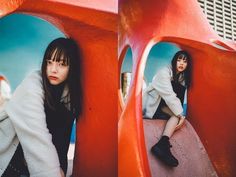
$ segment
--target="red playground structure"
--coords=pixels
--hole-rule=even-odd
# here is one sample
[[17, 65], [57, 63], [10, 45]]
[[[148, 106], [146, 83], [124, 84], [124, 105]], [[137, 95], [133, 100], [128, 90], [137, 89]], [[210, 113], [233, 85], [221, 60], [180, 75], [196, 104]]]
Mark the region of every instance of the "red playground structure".
[[117, 89], [118, 85], [117, 82], [118, 74], [117, 70], [118, 66], [117, 57], [117, 4], [115, 0], [94, 0], [90, 1], [78, 0], [0, 0], [0, 17], [13, 13], [20, 13], [32, 15], [43, 19], [54, 25], [67, 36], [75, 39], [80, 47], [82, 54], [82, 81], [84, 93], [83, 94], [83, 112], [77, 124], [76, 142], [73, 173], [73, 177], [110, 177], [117, 176]]
[[[197, 1], [196, 0], [119, 0], [119, 72], [125, 54], [128, 48], [132, 49], [133, 59], [132, 78], [129, 93], [125, 105], [123, 102], [121, 92], [119, 92], [119, 105], [118, 148], [118, 171], [119, 177], [161, 177], [165, 176], [182, 177], [207, 177], [211, 176], [230, 177], [236, 176], [236, 137], [235, 101], [236, 99], [236, 45], [234, 42], [226, 41], [217, 35], [208, 22]], [[150, 148], [155, 142], [160, 135], [163, 128], [163, 121], [159, 120], [143, 120], [142, 115], [142, 85], [145, 66], [148, 54], [153, 46], [159, 42], [170, 42], [175, 44], [180, 48], [189, 52], [193, 59], [193, 82], [191, 87], [188, 91], [187, 122], [183, 128], [175, 133], [172, 139], [173, 147], [173, 152], [179, 160], [180, 164], [177, 168], [168, 168], [162, 164], [150, 154]]]

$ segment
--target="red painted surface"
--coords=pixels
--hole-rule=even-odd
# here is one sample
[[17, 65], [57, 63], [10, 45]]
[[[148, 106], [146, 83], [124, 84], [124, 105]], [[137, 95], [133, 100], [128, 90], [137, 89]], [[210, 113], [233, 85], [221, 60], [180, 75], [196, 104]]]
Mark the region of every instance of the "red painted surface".
[[82, 62], [82, 74], [83, 88], [84, 92], [83, 113], [77, 125], [77, 131], [76, 150], [73, 175], [75, 177], [113, 177], [117, 176], [117, 104], [117, 70], [118, 66], [117, 59], [117, 4], [115, 0], [95, 0], [91, 1], [73, 0], [0, 0], [0, 16], [2, 17], [10, 13], [25, 13], [43, 18], [57, 27], [67, 36], [74, 38], [80, 46], [83, 55]]
[[[188, 95], [188, 103], [187, 118], [196, 131], [202, 142], [217, 173], [221, 177], [227, 177], [236, 176], [236, 169], [234, 168], [236, 163], [236, 141], [235, 137], [236, 123], [235, 115], [236, 85], [236, 43], [225, 41], [216, 34], [211, 27], [196, 0], [137, 0], [121, 0], [119, 3], [119, 45], [118, 52], [121, 57], [124, 48], [128, 45], [131, 47], [133, 55], [133, 77], [129, 96], [125, 105], [121, 105], [118, 132], [118, 155], [119, 153], [118, 167], [119, 177], [151, 177], [151, 171], [148, 162], [144, 137], [143, 123], [141, 109], [142, 89], [142, 81], [146, 60], [149, 52], [154, 44], [163, 41], [176, 43], [180, 48], [188, 51], [193, 56], [193, 82]], [[225, 48], [223, 49], [216, 48], [217, 44]]]

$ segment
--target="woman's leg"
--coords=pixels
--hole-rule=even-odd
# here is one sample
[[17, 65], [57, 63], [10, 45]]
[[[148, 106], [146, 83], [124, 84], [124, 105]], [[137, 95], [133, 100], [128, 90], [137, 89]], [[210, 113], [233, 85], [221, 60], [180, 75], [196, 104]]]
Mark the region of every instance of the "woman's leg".
[[164, 136], [168, 136], [170, 138], [173, 134], [177, 125], [179, 121], [179, 118], [175, 116], [171, 116], [171, 117], [167, 122], [166, 124], [162, 135]]
[[161, 160], [168, 165], [174, 167], [178, 166], [178, 161], [172, 154], [170, 150], [170, 149], [172, 146], [170, 144], [169, 139], [172, 135], [174, 132], [179, 121], [179, 118], [175, 116], [174, 115], [171, 110], [167, 107], [163, 107], [162, 110], [164, 112], [170, 115], [171, 116], [167, 122], [163, 131], [161, 139], [151, 148], [152, 153]]
[[[166, 125], [163, 132], [163, 135], [168, 136], [170, 138], [173, 134], [176, 129], [178, 124], [179, 124], [180, 120], [180, 118], [176, 117], [173, 112], [169, 109], [170, 108], [166, 106], [162, 108], [161, 107], [162, 111], [171, 116], [167, 121]], [[182, 124], [178, 127], [179, 128], [180, 128]]]
[[167, 137], [171, 137], [173, 135], [174, 131], [180, 129], [184, 123], [185, 117], [183, 116], [182, 118], [176, 117], [172, 111], [171, 111], [169, 107], [165, 106], [166, 107], [161, 108], [162, 111], [170, 116], [172, 116], [168, 120], [164, 129], [163, 134], [164, 135], [169, 136]]

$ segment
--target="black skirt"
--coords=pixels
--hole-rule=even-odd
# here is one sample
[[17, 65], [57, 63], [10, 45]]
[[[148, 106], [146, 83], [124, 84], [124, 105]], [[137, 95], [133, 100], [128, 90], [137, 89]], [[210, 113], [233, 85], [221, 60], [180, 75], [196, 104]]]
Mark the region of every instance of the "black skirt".
[[[162, 108], [167, 106], [168, 107], [164, 99], [162, 97], [159, 105], [153, 116], [153, 119], [159, 119], [168, 120], [171, 116], [168, 114], [162, 111]], [[182, 106], [184, 101], [184, 96], [186, 88], [187, 87], [185, 87], [179, 83], [177, 83], [173, 81], [171, 82], [173, 90], [176, 93], [177, 97], [180, 99]]]
[[30, 176], [29, 173], [24, 157], [22, 148], [20, 144], [19, 144], [7, 168], [4, 172], [2, 176], [0, 177], [28, 177]]

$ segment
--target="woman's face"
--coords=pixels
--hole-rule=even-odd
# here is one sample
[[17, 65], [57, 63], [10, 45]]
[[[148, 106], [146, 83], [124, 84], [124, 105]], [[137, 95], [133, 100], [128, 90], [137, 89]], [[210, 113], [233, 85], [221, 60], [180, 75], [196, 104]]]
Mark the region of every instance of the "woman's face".
[[[67, 79], [69, 71], [69, 65], [63, 62], [63, 58], [60, 59], [62, 60], [58, 61], [54, 60], [51, 59], [47, 60], [46, 72], [49, 83], [53, 85], [57, 85], [63, 82]], [[54, 58], [53, 56], [55, 53], [55, 51], [52, 55], [52, 58]], [[62, 57], [64, 56], [60, 56]]]
[[176, 67], [177, 73], [183, 72], [187, 67], [187, 60], [185, 56], [181, 55], [180, 55], [177, 60]]

